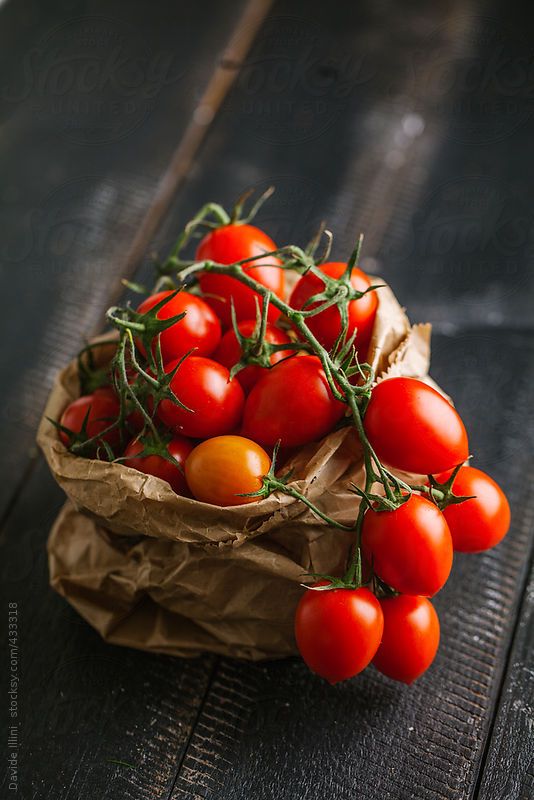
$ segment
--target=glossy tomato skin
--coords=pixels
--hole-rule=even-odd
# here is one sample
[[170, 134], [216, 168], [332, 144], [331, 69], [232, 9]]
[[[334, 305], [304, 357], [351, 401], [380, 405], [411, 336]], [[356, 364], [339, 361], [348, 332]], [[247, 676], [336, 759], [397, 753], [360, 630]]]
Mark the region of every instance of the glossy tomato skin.
[[185, 477], [184, 465], [187, 458], [193, 449], [193, 443], [184, 437], [176, 436], [166, 445], [168, 453], [182, 466], [182, 471], [175, 465], [161, 456], [156, 454], [142, 457], [138, 457], [144, 448], [144, 444], [137, 438], [131, 441], [125, 451], [125, 466], [135, 469], [143, 473], [160, 478], [168, 483], [176, 494], [187, 497], [191, 496]]
[[379, 602], [367, 588], [351, 589], [307, 590], [298, 604], [295, 619], [295, 636], [300, 654], [309, 668], [332, 684], [352, 677], [362, 671], [369, 664], [376, 653], [381, 640], [383, 629], [383, 615]]
[[438, 649], [440, 637], [440, 626], [438, 616], [433, 606], [427, 598], [419, 596], [401, 595], [380, 600], [384, 621], [384, 628], [381, 643], [372, 663], [380, 672], [395, 680], [410, 684], [426, 671], [432, 663]]
[[[511, 516], [509, 503], [502, 489], [491, 477], [481, 470], [468, 466], [462, 466], [453, 482], [453, 493], [458, 496], [474, 496], [470, 500], [448, 506], [443, 512], [450, 529], [455, 550], [463, 552], [479, 552], [494, 547], [503, 539], [509, 529]], [[446, 482], [448, 475], [437, 475], [438, 482]]]
[[[60, 424], [75, 433], [80, 433], [86, 416], [88, 412], [86, 429], [87, 439], [93, 438], [110, 426], [119, 417], [120, 405], [115, 393], [109, 388], [102, 388], [96, 390], [93, 394], [82, 396], [68, 405], [61, 416]], [[114, 450], [120, 442], [120, 434], [117, 428], [107, 432], [103, 438]], [[69, 447], [69, 436], [61, 430], [58, 435], [65, 446]], [[94, 450], [99, 449], [96, 444]]]
[[321, 364], [317, 356], [303, 355], [282, 361], [270, 370], [253, 388], [246, 400], [243, 423], [243, 435], [271, 448], [280, 440], [283, 447], [301, 446], [321, 438], [330, 432], [345, 412], [346, 406], [333, 397]]
[[[183, 409], [168, 399], [161, 400], [156, 413], [163, 423], [176, 433], [193, 438], [208, 438], [229, 433], [237, 428], [241, 420], [244, 403], [244, 395], [240, 384], [235, 380], [230, 380], [229, 372], [225, 367], [210, 359], [202, 357], [190, 356], [183, 361], [171, 382], [170, 386], [175, 395], [189, 410]], [[166, 372], [171, 372], [179, 361], [171, 361], [166, 367]]]
[[380, 460], [393, 468], [416, 474], [435, 474], [453, 467], [466, 460], [469, 454], [466, 430], [458, 413], [439, 392], [421, 381], [413, 378], [398, 377], [384, 380], [374, 387], [364, 420], [364, 428], [371, 444]]
[[365, 515], [362, 530], [362, 546], [365, 557], [371, 563], [376, 574], [387, 584], [400, 593], [431, 597], [443, 587], [451, 571], [453, 554], [452, 539], [445, 517], [431, 501], [419, 495], [414, 494], [395, 511], [381, 511], [369, 510]]
[[[161, 333], [160, 337], [162, 357], [164, 364], [174, 359], [178, 359], [195, 347], [195, 355], [208, 356], [216, 349], [221, 337], [221, 328], [220, 323], [215, 313], [203, 299], [182, 290], [166, 303], [157, 313], [158, 319], [168, 319], [185, 312], [185, 317]], [[146, 298], [137, 309], [138, 313], [145, 313], [166, 297], [171, 297], [173, 291], [163, 291]], [[155, 342], [152, 349], [155, 353]]]
[[[241, 359], [241, 347], [232, 328], [224, 334], [218, 347], [213, 355], [213, 359], [226, 366], [229, 370]], [[247, 394], [257, 381], [266, 374], [267, 369], [259, 366], [248, 366], [237, 373], [236, 377]], [[282, 331], [268, 322], [265, 333], [265, 340], [271, 344], [285, 344], [290, 342], [289, 337]], [[238, 324], [239, 332], [246, 337], [250, 337], [254, 332], [256, 324], [255, 320], [246, 320]], [[294, 350], [281, 350], [273, 353], [270, 360], [272, 365], [294, 354]]]
[[[348, 334], [349, 338], [357, 328], [355, 346], [360, 356], [360, 360], [365, 357], [372, 334], [378, 303], [376, 291], [372, 291], [359, 299], [350, 301], [347, 306], [348, 324]], [[321, 344], [327, 349], [331, 350], [341, 332], [341, 319], [339, 310], [335, 305], [324, 311], [307, 319], [307, 324]], [[300, 279], [293, 290], [290, 300], [290, 305], [297, 310], [301, 309], [309, 298], [323, 291], [325, 282], [311, 272]], [[371, 282], [366, 274], [358, 268], [354, 268], [351, 275], [351, 284], [357, 291], [365, 291], [371, 286]], [[320, 270], [325, 274], [333, 278], [340, 278], [346, 268], [347, 264], [338, 262], [331, 262], [320, 265]], [[306, 308], [317, 308], [318, 302]]]
[[187, 481], [194, 496], [197, 500], [214, 505], [225, 506], [241, 505], [257, 501], [258, 498], [238, 496], [245, 493], [255, 492], [262, 488], [262, 477], [268, 473], [271, 463], [269, 456], [258, 444], [241, 436], [227, 435], [208, 439], [198, 445], [189, 456], [185, 465]]
[[[244, 224], [229, 224], [209, 232], [201, 241], [196, 252], [196, 260], [210, 260], [223, 264], [229, 264], [276, 250], [275, 244], [269, 236], [255, 226]], [[261, 307], [262, 301], [258, 294], [230, 276], [204, 273], [200, 277], [200, 286], [207, 302], [217, 314], [226, 330], [231, 327], [231, 299], [233, 299], [238, 322], [256, 317], [256, 297]], [[277, 258], [269, 256], [252, 262], [254, 266], [244, 266], [244, 272], [273, 292], [282, 299], [284, 295], [285, 278], [283, 269], [275, 265], [281, 263]], [[270, 322], [275, 322], [281, 314], [271, 303], [268, 316]]]

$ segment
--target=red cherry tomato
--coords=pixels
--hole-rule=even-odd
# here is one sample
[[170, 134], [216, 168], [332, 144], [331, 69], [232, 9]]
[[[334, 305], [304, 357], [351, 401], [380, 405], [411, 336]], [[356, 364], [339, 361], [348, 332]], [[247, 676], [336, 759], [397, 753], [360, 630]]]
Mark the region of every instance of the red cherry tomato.
[[380, 600], [384, 618], [384, 627], [382, 641], [373, 660], [374, 666], [382, 673], [395, 680], [410, 684], [426, 671], [433, 661], [439, 645], [440, 635], [440, 628], [438, 616], [433, 606], [425, 597], [404, 595], [386, 598]]
[[258, 498], [239, 496], [243, 494], [258, 491], [262, 486], [262, 477], [268, 473], [271, 463], [269, 456], [258, 444], [241, 436], [227, 435], [208, 439], [197, 446], [188, 457], [185, 468], [188, 485], [197, 500], [219, 506], [227, 506], [247, 504], [258, 500]]
[[[276, 250], [276, 245], [265, 233], [256, 227], [246, 224], [230, 224], [211, 231], [201, 241], [196, 252], [196, 260], [210, 260], [222, 264], [229, 264]], [[233, 301], [238, 321], [256, 318], [256, 297], [261, 309], [262, 301], [258, 294], [235, 279], [226, 275], [220, 275], [206, 272], [200, 276], [200, 286], [207, 302], [219, 316], [225, 328], [231, 327], [231, 298]], [[281, 263], [279, 259], [268, 256], [244, 266], [244, 272], [274, 293], [283, 299], [285, 278], [283, 269], [273, 265]], [[269, 321], [274, 322], [281, 314], [271, 303], [268, 314]]]
[[[230, 380], [229, 372], [225, 367], [210, 359], [200, 357], [190, 356], [182, 363], [171, 382], [170, 387], [175, 395], [189, 410], [182, 408], [168, 399], [161, 400], [157, 413], [162, 422], [175, 432], [193, 438], [207, 438], [228, 433], [236, 429], [240, 422], [243, 410], [244, 400], [243, 390], [237, 380]], [[171, 372], [179, 361], [171, 361], [165, 368], [167, 372]]]
[[284, 447], [300, 446], [319, 439], [329, 433], [344, 414], [346, 406], [333, 397], [320, 361], [316, 356], [304, 355], [282, 361], [271, 369], [253, 388], [246, 401], [243, 424], [243, 434], [266, 446], [274, 446], [279, 439]]
[[[96, 390], [93, 394], [80, 397], [68, 405], [61, 416], [60, 424], [74, 433], [81, 433], [84, 421], [87, 415], [86, 432], [87, 440], [97, 436], [118, 419], [120, 411], [120, 404], [114, 392], [109, 388], [102, 388]], [[120, 442], [120, 431], [116, 428], [107, 433], [102, 437], [112, 449], [116, 448]], [[60, 430], [59, 435], [62, 442], [67, 448], [70, 443], [70, 437], [64, 432]], [[93, 453], [98, 450], [100, 444], [94, 444]]]
[[195, 446], [185, 437], [176, 436], [166, 444], [167, 452], [182, 466], [182, 470], [176, 465], [160, 455], [154, 454], [142, 457], [137, 457], [146, 447], [140, 439], [133, 439], [126, 448], [124, 464], [143, 473], [160, 478], [168, 483], [177, 495], [191, 497], [187, 484], [184, 472], [185, 461]]
[[379, 459], [390, 467], [415, 474], [435, 474], [455, 466], [465, 460], [469, 456], [467, 435], [460, 416], [441, 394], [421, 381], [413, 378], [399, 377], [384, 380], [374, 387], [364, 420], [365, 431]]
[[366, 588], [353, 589], [307, 590], [298, 604], [295, 619], [295, 636], [300, 654], [309, 668], [333, 684], [352, 677], [362, 671], [374, 657], [381, 640], [383, 629], [383, 614], [379, 603], [375, 596]]
[[[212, 358], [230, 369], [239, 361], [242, 353], [240, 345], [233, 329], [229, 329], [224, 335]], [[237, 373], [236, 377], [245, 391], [249, 392], [258, 380], [266, 374], [268, 369], [256, 366], [248, 366]], [[265, 340], [271, 344], [285, 344], [291, 341], [283, 331], [268, 323], [265, 332]], [[238, 324], [239, 332], [246, 337], [251, 337], [257, 324], [254, 320], [246, 320]], [[280, 350], [272, 354], [270, 360], [273, 365], [294, 354], [294, 350]]]
[[[465, 552], [479, 552], [493, 547], [502, 540], [508, 531], [511, 517], [510, 506], [504, 493], [497, 483], [483, 471], [469, 466], [462, 466], [453, 482], [453, 492], [458, 496], [474, 496], [470, 500], [448, 506], [443, 512], [450, 529], [455, 550]], [[447, 482], [448, 474], [436, 476], [439, 482]]]
[[362, 544], [364, 554], [378, 576], [396, 591], [413, 595], [432, 596], [443, 587], [451, 571], [453, 552], [451, 535], [445, 518], [439, 509], [429, 500], [421, 496], [414, 494], [395, 511], [379, 511], [369, 510], [365, 515], [362, 530]]
[[[347, 306], [348, 324], [348, 338], [357, 330], [355, 346], [361, 357], [366, 355], [373, 328], [378, 302], [375, 290], [358, 299], [350, 301]], [[307, 319], [307, 324], [321, 344], [328, 350], [332, 349], [341, 332], [341, 316], [337, 306], [332, 306], [324, 311]], [[311, 272], [299, 279], [291, 295], [290, 304], [293, 308], [298, 310], [302, 309], [308, 299], [324, 290], [324, 282]], [[371, 282], [366, 274], [358, 268], [354, 268], [351, 275], [351, 284], [354, 289], [363, 292], [371, 286]], [[325, 275], [339, 279], [347, 267], [346, 263], [332, 262], [320, 265], [320, 269]], [[318, 302], [306, 307], [307, 310], [319, 306]]]
[[[208, 356], [216, 349], [221, 337], [221, 329], [220, 322], [211, 308], [203, 299], [187, 292], [181, 291], [165, 304], [157, 313], [157, 319], [168, 319], [185, 312], [185, 317], [162, 332], [160, 336], [162, 357], [164, 364], [171, 360], [178, 359], [195, 347], [195, 355]], [[163, 299], [172, 295], [173, 291], [162, 291], [147, 298], [139, 305], [137, 312], [144, 314], [150, 310]], [[153, 343], [153, 352], [155, 352], [155, 343]], [[143, 352], [143, 347], [138, 344]]]

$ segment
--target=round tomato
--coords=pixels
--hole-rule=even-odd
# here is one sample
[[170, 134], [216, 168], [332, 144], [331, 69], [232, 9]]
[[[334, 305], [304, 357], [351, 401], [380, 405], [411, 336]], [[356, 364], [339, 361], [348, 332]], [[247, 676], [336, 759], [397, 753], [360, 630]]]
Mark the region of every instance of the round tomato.
[[398, 592], [415, 595], [432, 596], [443, 587], [451, 571], [453, 552], [451, 535], [444, 516], [434, 503], [422, 496], [412, 494], [407, 501], [394, 511], [366, 511], [362, 529], [362, 545], [364, 554], [379, 578]]
[[[163, 399], [158, 406], [157, 413], [162, 422], [175, 432], [193, 438], [207, 438], [228, 433], [236, 429], [240, 422], [243, 410], [244, 400], [243, 390], [237, 380], [230, 380], [229, 372], [224, 366], [204, 357], [190, 356], [180, 366], [171, 381], [170, 387], [174, 394], [187, 409], [182, 408], [169, 399]], [[179, 361], [173, 361], [165, 366], [166, 372], [171, 372]]]
[[352, 677], [365, 669], [376, 653], [381, 640], [383, 629], [383, 615], [379, 602], [367, 588], [318, 590], [313, 588], [306, 591], [297, 606], [295, 620], [295, 637], [300, 654], [309, 668], [333, 684]]
[[[104, 431], [118, 419], [120, 411], [120, 404], [114, 392], [109, 387], [96, 390], [93, 394], [80, 397], [68, 405], [61, 416], [60, 424], [74, 434], [80, 434], [86, 420], [86, 438], [91, 439]], [[102, 438], [113, 449], [120, 444], [120, 433], [117, 427], [105, 434]], [[72, 439], [67, 433], [60, 430], [59, 435], [62, 442], [67, 448], [70, 444]], [[98, 449], [100, 444], [96, 443], [92, 449], [93, 455]]]
[[[212, 358], [230, 369], [240, 360], [242, 352], [240, 345], [233, 329], [229, 329], [224, 335]], [[268, 372], [266, 368], [257, 366], [248, 366], [238, 372], [236, 377], [245, 391], [249, 392], [255, 383]], [[289, 337], [282, 331], [268, 322], [265, 333], [265, 340], [271, 344], [285, 344], [290, 342]], [[238, 324], [239, 332], [245, 337], [252, 337], [257, 323], [253, 320], [246, 320]], [[273, 353], [270, 359], [272, 365], [294, 354], [294, 350], [280, 350]]]
[[[371, 291], [359, 299], [349, 301], [347, 305], [348, 329], [348, 338], [357, 330], [355, 341], [355, 346], [361, 357], [366, 355], [374, 324], [378, 302], [375, 290]], [[322, 345], [328, 350], [332, 349], [341, 332], [341, 319], [340, 312], [337, 306], [332, 306], [319, 314], [306, 318], [307, 325]], [[302, 309], [308, 299], [324, 290], [324, 283], [319, 277], [310, 272], [299, 280], [291, 295], [290, 304], [293, 308], [298, 310]], [[354, 268], [351, 275], [351, 284], [354, 289], [361, 292], [365, 291], [371, 286], [371, 282], [365, 273], [358, 268]], [[340, 278], [347, 267], [346, 263], [332, 262], [320, 265], [320, 269], [324, 274], [333, 278]], [[317, 302], [306, 307], [306, 311], [316, 307], [321, 303]]]
[[[450, 529], [455, 550], [465, 552], [478, 552], [491, 548], [500, 542], [508, 532], [511, 516], [509, 503], [503, 491], [491, 477], [481, 470], [463, 465], [456, 476], [453, 485], [454, 494], [458, 496], [473, 496], [473, 499], [467, 500], [459, 504], [453, 504], [445, 508], [443, 512]], [[447, 479], [448, 475], [438, 475], [437, 480], [444, 483]]]
[[440, 628], [438, 616], [433, 606], [425, 597], [405, 595], [380, 599], [384, 620], [384, 629], [381, 643], [373, 660], [374, 666], [382, 673], [395, 680], [410, 684], [426, 671], [433, 661], [439, 645], [440, 635]]
[[259, 445], [244, 437], [233, 435], [227, 435], [208, 439], [197, 446], [188, 457], [185, 468], [188, 485], [197, 500], [219, 506], [239, 505], [253, 502], [259, 498], [238, 496], [243, 494], [258, 491], [262, 486], [262, 477], [268, 473], [271, 463], [269, 456]]
[[147, 446], [139, 439], [132, 440], [126, 448], [124, 464], [143, 473], [157, 477], [167, 482], [177, 495], [190, 496], [184, 472], [184, 465], [187, 458], [195, 446], [185, 437], [175, 436], [165, 446], [168, 452], [182, 468], [156, 453], [140, 457], [138, 456]]
[[279, 439], [284, 447], [300, 446], [319, 439], [329, 433], [344, 414], [347, 406], [333, 397], [320, 361], [316, 356], [304, 355], [282, 361], [270, 370], [253, 388], [246, 401], [243, 424], [243, 434], [266, 446], [274, 446]]
[[[219, 320], [208, 304], [201, 298], [187, 292], [181, 291], [169, 300], [157, 313], [157, 318], [162, 320], [171, 318], [185, 312], [185, 317], [160, 333], [161, 351], [164, 364], [171, 360], [178, 359], [195, 347], [195, 355], [208, 356], [216, 349], [221, 337], [221, 328]], [[165, 298], [173, 295], [173, 291], [163, 291], [146, 298], [139, 306], [137, 311], [142, 314], [146, 313]], [[151, 347], [155, 353], [155, 341]], [[137, 343], [143, 353], [142, 345]]]
[[[208, 260], [223, 264], [229, 264], [276, 250], [276, 245], [265, 233], [256, 227], [246, 224], [229, 224], [209, 232], [201, 241], [196, 252], [196, 260]], [[200, 286], [207, 302], [217, 314], [226, 328], [231, 327], [231, 299], [233, 301], [238, 321], [256, 318], [256, 299], [262, 307], [261, 297], [255, 292], [230, 276], [205, 272], [200, 277]], [[283, 299], [285, 281], [284, 270], [275, 265], [282, 263], [278, 259], [268, 255], [264, 260], [260, 258], [243, 267], [246, 274], [270, 290], [279, 297]], [[271, 303], [268, 314], [269, 321], [274, 322], [281, 314]]]
[[365, 432], [379, 459], [390, 467], [416, 474], [434, 474], [453, 467], [464, 461], [469, 456], [467, 434], [459, 414], [439, 392], [421, 381], [413, 378], [397, 377], [382, 381], [373, 388], [371, 398], [365, 414], [364, 423]]

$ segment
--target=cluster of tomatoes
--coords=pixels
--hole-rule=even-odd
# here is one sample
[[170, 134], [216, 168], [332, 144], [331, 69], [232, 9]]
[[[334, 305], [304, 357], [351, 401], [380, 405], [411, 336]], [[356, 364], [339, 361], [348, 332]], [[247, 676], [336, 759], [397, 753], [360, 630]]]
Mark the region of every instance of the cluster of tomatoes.
[[[149, 384], [130, 366], [131, 384], [158, 426], [157, 438], [139, 411], [132, 410], [118, 426], [119, 399], [110, 374], [104, 380], [105, 385], [69, 404], [60, 421], [60, 436], [65, 445], [84, 455], [110, 457], [109, 451], [129, 467], [165, 479], [177, 493], [221, 506], [252, 502], [270, 466], [273, 448], [280, 442], [285, 453], [326, 436], [345, 415], [346, 405], [333, 397], [319, 358], [305, 350], [305, 343], [296, 344], [295, 335], [284, 326], [281, 314], [271, 303], [259, 341], [258, 309], [262, 302], [258, 294], [229, 275], [204, 274], [199, 279], [202, 296], [186, 291], [165, 290], [148, 296], [137, 308], [136, 321], [171, 321], [151, 342], [153, 358], [157, 342], [165, 372], [170, 375], [169, 392], [155, 407]], [[280, 298], [285, 295], [285, 275], [278, 258], [260, 256], [277, 248], [274, 242], [261, 230], [248, 224], [229, 224], [209, 232], [197, 247], [197, 260], [209, 259], [226, 265], [247, 258], [257, 258], [244, 271]], [[357, 333], [358, 349], [365, 354], [376, 314], [377, 300], [374, 292], [349, 303], [349, 330]], [[309, 325], [323, 346], [331, 348], [341, 329], [339, 309], [332, 307], [310, 318]], [[291, 294], [290, 304], [298, 310], [321, 288], [321, 280], [311, 273], [301, 278]], [[350, 278], [355, 290], [364, 291], [371, 285], [366, 275], [355, 267]], [[136, 357], [150, 373], [143, 337], [136, 336]], [[337, 278], [347, 266], [339, 262], [321, 265], [325, 274]], [[232, 377], [229, 372], [248, 356], [248, 362]]]
[[439, 645], [440, 633], [439, 619], [429, 599], [443, 587], [451, 571], [454, 550], [464, 552], [478, 552], [495, 546], [507, 533], [510, 522], [510, 509], [505, 495], [496, 482], [484, 472], [469, 466], [461, 466], [458, 471], [447, 471], [421, 487], [422, 493], [412, 493], [393, 510], [381, 508], [379, 502], [364, 514], [362, 530], [362, 555], [366, 580], [373, 574], [372, 591], [365, 586], [324, 589], [330, 581], [320, 581], [304, 594], [297, 608], [295, 630], [299, 650], [309, 667], [332, 683], [352, 677], [360, 672], [372, 662], [379, 671], [391, 678], [409, 684], [426, 671], [433, 661]]
[[[302, 271], [283, 314], [279, 303], [268, 303], [266, 297], [285, 299], [285, 271], [272, 239], [251, 224], [229, 222], [210, 229], [197, 248], [195, 261], [229, 266], [243, 261], [243, 274], [256, 282], [257, 290], [231, 274], [205, 270], [198, 273], [200, 292], [169, 289], [153, 293], [120, 320], [121, 335], [128, 329], [131, 349], [119, 372], [115, 361], [96, 389], [67, 406], [58, 424], [60, 440], [76, 454], [119, 461], [132, 469], [166, 480], [177, 494], [220, 506], [248, 503], [260, 497], [272, 468], [273, 451], [279, 444], [288, 451], [321, 439], [340, 424], [347, 424], [347, 402], [335, 396], [318, 352], [335, 353], [342, 331], [360, 362], [365, 360], [377, 309], [377, 294], [363, 271], [339, 262], [320, 264], [320, 270]], [[452, 566], [453, 550], [473, 552], [495, 546], [506, 533], [511, 516], [503, 491], [486, 473], [463, 464], [469, 456], [467, 434], [459, 415], [443, 396], [422, 381], [410, 378], [392, 378], [378, 383], [361, 404], [360, 436], [367, 457], [366, 465], [381, 486], [379, 494], [364, 493], [365, 510], [356, 525], [357, 578], [321, 579], [304, 593], [296, 611], [295, 634], [300, 653], [311, 669], [333, 683], [351, 677], [372, 663], [386, 675], [409, 684], [427, 669], [434, 657], [439, 643], [439, 620], [429, 599], [444, 586]], [[307, 340], [290, 323], [287, 309], [306, 311]], [[418, 486], [395, 481], [395, 472], [429, 476]], [[329, 301], [343, 283], [343, 304]], [[323, 303], [325, 309], [310, 314]]]

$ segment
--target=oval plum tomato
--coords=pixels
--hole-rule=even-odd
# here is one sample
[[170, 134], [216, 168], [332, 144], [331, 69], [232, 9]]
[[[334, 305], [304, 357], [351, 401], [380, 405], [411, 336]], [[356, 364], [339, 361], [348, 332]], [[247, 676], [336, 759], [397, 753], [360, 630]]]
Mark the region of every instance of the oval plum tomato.
[[[221, 328], [219, 320], [208, 304], [201, 298], [182, 290], [169, 300], [157, 313], [157, 318], [162, 320], [171, 318], [185, 312], [185, 317], [162, 332], [160, 336], [162, 357], [164, 364], [171, 360], [178, 359], [195, 347], [195, 354], [201, 356], [209, 356], [216, 349], [221, 337]], [[143, 314], [151, 310], [154, 306], [165, 298], [173, 296], [173, 291], [162, 291], [147, 298], [139, 305], [137, 312]], [[143, 348], [137, 343], [143, 353]], [[153, 353], [155, 347], [153, 342]]]
[[[97, 436], [118, 419], [120, 411], [120, 404], [114, 392], [109, 388], [96, 389], [93, 394], [82, 396], [68, 405], [61, 416], [60, 424], [75, 434], [81, 433], [86, 418], [86, 438], [90, 439]], [[113, 450], [120, 442], [120, 431], [116, 428], [105, 434], [102, 438]], [[68, 434], [63, 431], [59, 431], [59, 435], [62, 442], [67, 448], [71, 442]], [[99, 445], [95, 444], [93, 452], [98, 450]]]
[[[276, 250], [276, 245], [269, 236], [255, 226], [244, 224], [229, 224], [209, 232], [201, 241], [196, 252], [196, 260], [210, 260], [222, 264], [229, 264]], [[262, 305], [261, 297], [255, 292], [230, 276], [205, 272], [200, 275], [200, 286], [207, 302], [219, 316], [225, 328], [231, 328], [231, 299], [233, 301], [238, 321], [256, 318], [256, 299]], [[245, 273], [270, 290], [283, 299], [285, 281], [284, 270], [275, 265], [281, 263], [279, 259], [269, 256], [263, 259], [257, 259], [248, 266], [244, 266]], [[269, 321], [275, 322], [281, 313], [271, 304], [268, 313]]]
[[[168, 399], [163, 399], [158, 406], [157, 413], [162, 422], [175, 432], [193, 438], [207, 438], [232, 432], [239, 425], [243, 411], [244, 399], [243, 390], [237, 380], [230, 380], [229, 372], [224, 366], [204, 357], [190, 356], [183, 361], [170, 383], [170, 387], [175, 395], [188, 409], [182, 408]], [[165, 366], [166, 372], [170, 372], [176, 367], [178, 360], [171, 362]]]
[[329, 433], [344, 414], [346, 405], [333, 397], [320, 361], [316, 356], [302, 355], [280, 362], [255, 384], [246, 401], [242, 433], [263, 445], [273, 447], [279, 439], [284, 447], [300, 446], [319, 439]]
[[197, 446], [188, 457], [185, 468], [188, 485], [197, 500], [219, 506], [241, 505], [257, 501], [257, 497], [244, 497], [239, 495], [258, 491], [262, 486], [262, 477], [268, 473], [271, 463], [269, 456], [258, 444], [241, 436], [227, 435], [208, 439]]
[[395, 680], [410, 684], [426, 671], [433, 661], [439, 645], [440, 635], [440, 626], [438, 616], [433, 606], [425, 597], [404, 595], [380, 599], [384, 619], [384, 628], [381, 643], [373, 660], [374, 666], [382, 673]]
[[[213, 355], [214, 359], [225, 366], [230, 370], [241, 358], [242, 350], [233, 329], [229, 329], [223, 336], [217, 349]], [[249, 392], [255, 383], [266, 374], [267, 368], [256, 366], [248, 366], [238, 372], [236, 377], [245, 391]], [[285, 344], [290, 342], [289, 337], [282, 331], [268, 322], [265, 333], [265, 340], [271, 344]], [[251, 337], [255, 330], [256, 324], [255, 320], [246, 320], [238, 323], [238, 330], [244, 337]], [[274, 352], [271, 356], [270, 361], [272, 365], [294, 354], [294, 350], [282, 350]]]
[[395, 511], [367, 511], [364, 517], [362, 532], [362, 544], [364, 555], [371, 563], [376, 574], [387, 584], [397, 591], [413, 595], [432, 596], [443, 587], [451, 571], [453, 552], [451, 535], [444, 516], [434, 503], [419, 495], [413, 494]]
[[[473, 499], [447, 506], [443, 512], [450, 529], [455, 550], [465, 552], [479, 552], [493, 547], [502, 540], [508, 531], [511, 517], [510, 506], [504, 493], [497, 483], [483, 471], [469, 466], [462, 466], [457, 474], [452, 487], [456, 496], [473, 496]], [[447, 475], [438, 475], [437, 480], [444, 483], [447, 479]]]
[[468, 440], [464, 425], [458, 413], [440, 393], [420, 380], [404, 377], [385, 379], [374, 387], [364, 418], [364, 426], [367, 436], [379, 459], [392, 468], [418, 474], [435, 474], [456, 466], [468, 457]]
[[352, 677], [365, 669], [376, 653], [381, 640], [383, 629], [383, 615], [379, 602], [367, 588], [347, 589], [307, 590], [297, 606], [295, 620], [295, 637], [300, 654], [310, 669], [333, 684]]
[[124, 452], [125, 458], [123, 463], [128, 467], [135, 469], [143, 473], [160, 478], [168, 483], [176, 494], [191, 497], [187, 484], [184, 471], [184, 465], [187, 458], [193, 449], [194, 444], [184, 437], [174, 436], [165, 446], [169, 454], [181, 465], [182, 469], [157, 453], [139, 457], [145, 448], [145, 444], [138, 438], [131, 441]]
[[[348, 324], [348, 338], [357, 330], [355, 346], [361, 357], [366, 355], [374, 324], [378, 302], [375, 290], [371, 291], [359, 299], [349, 301], [347, 306]], [[341, 332], [341, 316], [337, 306], [333, 306], [306, 320], [308, 326], [322, 345], [328, 350], [332, 349]], [[317, 276], [310, 272], [298, 281], [291, 295], [290, 304], [293, 308], [298, 310], [302, 309], [308, 299], [324, 290], [324, 282]], [[371, 286], [371, 282], [365, 273], [358, 268], [354, 268], [351, 275], [351, 284], [354, 289], [361, 292], [365, 291]], [[320, 269], [324, 274], [333, 278], [340, 278], [347, 266], [345, 263], [331, 262], [320, 265]], [[310, 309], [317, 307], [320, 303], [316, 302], [305, 308]]]

